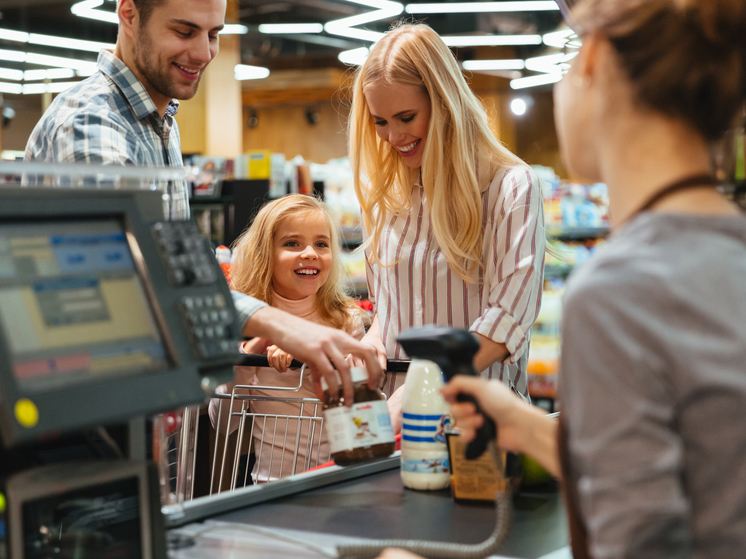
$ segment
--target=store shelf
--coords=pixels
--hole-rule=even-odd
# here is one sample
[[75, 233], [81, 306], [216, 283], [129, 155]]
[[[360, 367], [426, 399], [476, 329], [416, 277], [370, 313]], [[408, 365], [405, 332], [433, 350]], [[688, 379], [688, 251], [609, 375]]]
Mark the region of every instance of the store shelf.
[[544, 279], [559, 278], [564, 278], [568, 277], [575, 267], [571, 265], [566, 265], [564, 266], [545, 266], [544, 271]]
[[547, 232], [548, 236], [553, 239], [565, 241], [572, 241], [603, 238], [609, 235], [610, 229], [609, 227], [576, 227], [564, 228], [548, 227]]
[[362, 243], [363, 239], [362, 229], [359, 227], [342, 227], [340, 232], [341, 234], [341, 242], [344, 247], [349, 248], [354, 248], [358, 246]]
[[364, 279], [360, 279], [358, 280], [351, 280], [346, 283], [346, 289], [349, 294], [354, 297], [367, 297], [368, 293], [367, 288], [367, 281]]

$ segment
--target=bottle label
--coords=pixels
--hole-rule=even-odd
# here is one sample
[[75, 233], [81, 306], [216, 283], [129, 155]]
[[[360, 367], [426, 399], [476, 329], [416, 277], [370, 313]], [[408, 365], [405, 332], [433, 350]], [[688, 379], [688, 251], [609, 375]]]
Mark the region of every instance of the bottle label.
[[401, 471], [406, 472], [422, 474], [440, 474], [449, 473], [449, 466], [448, 453], [445, 452], [437, 456], [428, 458], [407, 458], [402, 455], [401, 462]]
[[402, 441], [407, 442], [445, 444], [446, 440], [445, 433], [450, 428], [451, 420], [450, 416], [446, 414], [423, 415], [406, 413], [403, 413], [402, 436]]
[[394, 442], [395, 438], [386, 401], [376, 401], [355, 403], [349, 408], [345, 406], [336, 408], [327, 409], [324, 413], [331, 454], [332, 453]]

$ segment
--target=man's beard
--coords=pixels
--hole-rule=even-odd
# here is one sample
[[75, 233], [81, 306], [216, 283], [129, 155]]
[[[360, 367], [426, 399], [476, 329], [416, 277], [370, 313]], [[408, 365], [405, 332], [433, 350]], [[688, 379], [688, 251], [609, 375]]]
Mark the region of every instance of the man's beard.
[[171, 69], [170, 65], [164, 70], [158, 67], [157, 56], [152, 47], [152, 42], [147, 32], [140, 28], [134, 44], [134, 60], [138, 70], [141, 74], [157, 92], [166, 97], [182, 100], [191, 99], [196, 94], [201, 78], [201, 74], [192, 87], [185, 85], [181, 87], [176, 85], [170, 73]]

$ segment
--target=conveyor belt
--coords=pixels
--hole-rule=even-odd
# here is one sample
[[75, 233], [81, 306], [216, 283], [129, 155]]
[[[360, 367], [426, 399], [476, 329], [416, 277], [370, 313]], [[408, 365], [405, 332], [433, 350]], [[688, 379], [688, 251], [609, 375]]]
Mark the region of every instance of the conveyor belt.
[[[398, 469], [384, 471], [265, 502], [246, 508], [212, 516], [210, 521], [227, 522], [236, 525], [269, 527], [329, 535], [324, 541], [337, 543], [335, 536], [362, 538], [404, 538], [465, 543], [477, 543], [486, 539], [494, 527], [495, 515], [493, 506], [487, 505], [454, 503], [448, 491], [422, 492], [407, 490], [402, 487]], [[557, 492], [524, 494], [515, 498], [513, 526], [509, 537], [500, 553], [506, 556], [532, 558], [540, 557], [566, 546], [568, 541], [566, 524], [561, 501]]]

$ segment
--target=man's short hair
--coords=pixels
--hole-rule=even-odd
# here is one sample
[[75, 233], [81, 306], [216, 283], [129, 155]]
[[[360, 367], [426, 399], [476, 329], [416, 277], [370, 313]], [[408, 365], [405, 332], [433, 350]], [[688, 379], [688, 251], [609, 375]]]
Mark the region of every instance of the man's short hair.
[[148, 21], [154, 9], [163, 4], [165, 0], [133, 0], [134, 3], [140, 15], [140, 24], [145, 25]]

